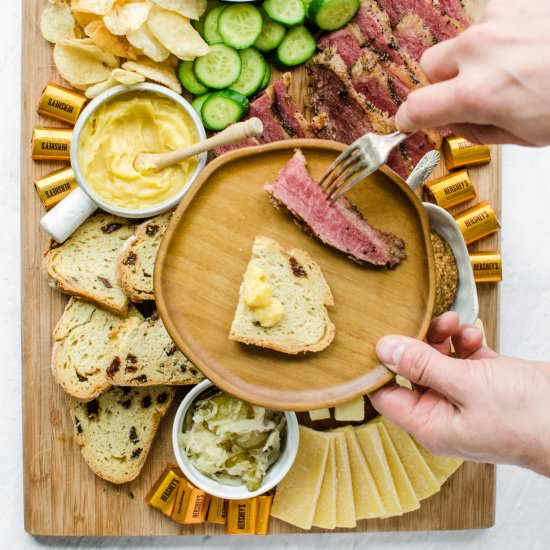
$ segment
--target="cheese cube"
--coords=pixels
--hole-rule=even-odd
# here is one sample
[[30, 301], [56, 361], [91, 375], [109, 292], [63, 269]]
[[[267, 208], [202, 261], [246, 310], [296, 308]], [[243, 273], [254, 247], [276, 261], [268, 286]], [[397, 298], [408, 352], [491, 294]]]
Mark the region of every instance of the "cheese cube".
[[342, 404], [335, 407], [335, 420], [347, 422], [348, 421], [355, 421], [359, 422], [364, 420], [365, 409], [364, 398], [361, 396], [348, 402]]
[[309, 414], [311, 421], [317, 421], [321, 420], [330, 419], [330, 410], [327, 408], [320, 408], [322, 409], [318, 409], [309, 411]]

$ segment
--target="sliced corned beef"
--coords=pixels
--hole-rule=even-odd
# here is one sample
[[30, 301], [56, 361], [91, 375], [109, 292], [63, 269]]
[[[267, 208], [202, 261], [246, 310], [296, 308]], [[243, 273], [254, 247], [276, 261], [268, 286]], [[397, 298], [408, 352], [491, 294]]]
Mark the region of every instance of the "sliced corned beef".
[[267, 89], [255, 100], [250, 104], [249, 117], [257, 117], [263, 122], [263, 132], [259, 139], [260, 143], [267, 143], [284, 139], [289, 137], [276, 116], [273, 111], [273, 93], [271, 89]]
[[394, 30], [394, 35], [400, 47], [417, 60], [420, 60], [423, 53], [437, 42], [429, 29], [425, 27], [421, 18], [415, 14], [409, 14], [402, 18]]
[[438, 6], [442, 12], [461, 22], [467, 28], [471, 23], [471, 22], [465, 11], [463, 6], [460, 0], [434, 0], [434, 4]]
[[404, 155], [405, 151], [400, 147], [392, 150], [390, 153], [386, 164], [396, 172], [400, 176], [406, 180], [409, 175], [414, 167], [410, 160]]
[[273, 109], [279, 121], [289, 136], [301, 138], [312, 136], [310, 125], [303, 116], [297, 109], [289, 92], [290, 87], [292, 82], [290, 73], [285, 73], [282, 77], [273, 84], [274, 104]]
[[358, 210], [344, 197], [332, 204], [322, 188], [310, 177], [302, 151], [298, 150], [289, 162], [279, 173], [275, 182], [264, 187], [277, 206], [282, 205], [291, 213], [305, 230], [311, 233], [322, 242], [344, 253], [359, 263], [366, 263], [377, 266], [396, 267], [405, 256], [403, 240], [388, 232], [384, 232], [370, 226]]
[[333, 47], [343, 60], [348, 67], [351, 67], [360, 57], [362, 53], [361, 45], [349, 25], [332, 33], [327, 34], [320, 39], [317, 44], [319, 49], [322, 50]]

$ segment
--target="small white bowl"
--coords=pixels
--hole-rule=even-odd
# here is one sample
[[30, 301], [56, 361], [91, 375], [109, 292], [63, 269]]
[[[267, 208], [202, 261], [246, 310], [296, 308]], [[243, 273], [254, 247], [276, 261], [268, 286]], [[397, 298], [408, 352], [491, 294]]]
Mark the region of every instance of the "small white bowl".
[[462, 234], [455, 220], [447, 211], [436, 205], [425, 202], [423, 204], [429, 217], [432, 229], [438, 233], [450, 246], [454, 254], [458, 270], [459, 281], [456, 295], [451, 310], [456, 312], [459, 316], [461, 323], [468, 324], [473, 324], [477, 320], [479, 311], [478, 299], [476, 286], [471, 265], [469, 253]]
[[172, 444], [177, 463], [187, 479], [194, 485], [211, 495], [226, 499], [247, 499], [263, 494], [277, 485], [287, 474], [295, 460], [299, 443], [299, 428], [297, 418], [294, 412], [285, 411], [286, 423], [286, 437], [282, 447], [282, 452], [278, 460], [270, 467], [259, 488], [255, 491], [249, 491], [245, 485], [229, 485], [213, 479], [200, 472], [193, 464], [179, 444], [179, 435], [182, 431], [183, 423], [188, 411], [195, 401], [206, 391], [215, 386], [208, 380], [204, 380], [190, 391], [181, 402], [175, 416], [172, 433]]
[[58, 242], [63, 242], [98, 208], [117, 216], [136, 219], [149, 218], [170, 210], [178, 204], [204, 167], [207, 159], [207, 153], [199, 155], [197, 165], [187, 181], [178, 194], [167, 201], [146, 209], [132, 209], [119, 207], [109, 203], [91, 189], [80, 169], [78, 154], [81, 133], [89, 118], [106, 102], [116, 97], [137, 92], [150, 92], [169, 98], [180, 106], [190, 118], [197, 132], [198, 141], [206, 140], [206, 132], [199, 116], [189, 102], [180, 95], [163, 86], [150, 83], [144, 83], [131, 86], [118, 86], [108, 89], [90, 102], [79, 117], [73, 131], [71, 151], [71, 164], [78, 187], [44, 216], [41, 220], [41, 227], [53, 238]]

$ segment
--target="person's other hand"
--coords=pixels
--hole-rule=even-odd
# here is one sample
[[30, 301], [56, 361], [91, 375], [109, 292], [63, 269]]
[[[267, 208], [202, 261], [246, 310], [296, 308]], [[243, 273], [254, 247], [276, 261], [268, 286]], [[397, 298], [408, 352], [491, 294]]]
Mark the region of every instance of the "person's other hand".
[[[482, 344], [483, 336], [480, 330], [472, 326], [459, 324], [456, 313], [447, 313], [432, 322], [426, 343], [400, 336], [386, 336], [377, 343], [378, 358], [393, 371], [412, 381], [415, 391], [391, 383], [369, 396], [378, 412], [413, 435], [420, 443], [437, 454], [461, 457], [478, 462], [511, 463], [527, 467], [550, 476], [550, 365], [501, 356]], [[455, 350], [455, 356], [451, 356], [451, 340]]]
[[540, 146], [550, 144], [550, 2], [546, 0], [490, 0], [480, 20], [454, 39], [439, 43], [425, 52], [421, 60], [421, 65], [432, 84], [411, 93], [396, 115], [396, 123], [399, 129], [406, 132], [429, 127], [446, 127], [473, 142], [490, 144], [505, 143]]

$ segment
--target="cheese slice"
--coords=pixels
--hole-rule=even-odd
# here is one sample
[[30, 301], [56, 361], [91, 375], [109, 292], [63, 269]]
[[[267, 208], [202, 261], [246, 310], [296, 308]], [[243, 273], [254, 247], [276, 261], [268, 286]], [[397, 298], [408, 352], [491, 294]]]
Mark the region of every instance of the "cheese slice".
[[356, 526], [354, 499], [349, 457], [348, 455], [345, 435], [341, 432], [332, 432], [332, 436], [334, 440], [336, 463], [337, 484], [336, 507], [336, 523], [337, 527], [352, 528]]
[[330, 441], [330, 435], [300, 426], [300, 439], [298, 452], [294, 463], [289, 472], [277, 487], [271, 510], [271, 515], [281, 520], [306, 530], [311, 528], [316, 509], [325, 470]]
[[375, 481], [378, 491], [382, 499], [386, 512], [384, 517], [388, 517], [402, 514], [403, 512], [401, 505], [387, 460], [384, 451], [383, 445], [377, 428], [375, 424], [370, 423], [355, 428], [355, 433], [364, 456]]
[[379, 417], [378, 421], [382, 423], [387, 431], [403, 465], [410, 481], [418, 498], [422, 500], [431, 496], [440, 490], [440, 484], [432, 471], [422, 456], [410, 435], [404, 430], [393, 424], [385, 418]]
[[375, 423], [381, 439], [386, 457], [393, 479], [403, 512], [406, 513], [420, 508], [420, 503], [403, 465], [387, 431], [384, 425], [380, 423]]
[[381, 497], [371, 472], [363, 455], [358, 441], [355, 432], [350, 425], [342, 430], [345, 435], [350, 463], [353, 491], [356, 519], [379, 518], [385, 514], [385, 508]]
[[330, 436], [330, 442], [327, 460], [321, 488], [314, 516], [313, 525], [325, 529], [334, 529], [336, 526], [336, 502], [337, 488], [336, 465], [334, 438]]
[[459, 458], [438, 456], [432, 453], [420, 445], [414, 438], [413, 441], [427, 464], [434, 474], [439, 484], [441, 485], [452, 475], [453, 475], [464, 462], [464, 460]]
[[327, 408], [320, 408], [322, 409], [318, 409], [310, 411], [309, 410], [309, 414], [311, 421], [317, 421], [321, 420], [330, 419], [330, 410]]
[[365, 414], [365, 409], [364, 398], [362, 396], [345, 403], [336, 406], [334, 410], [335, 418], [336, 421], [341, 421], [346, 422], [353, 421], [360, 422], [364, 420]]

